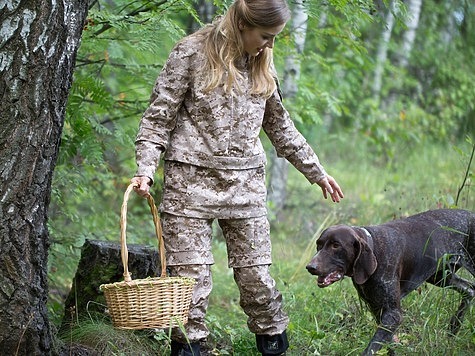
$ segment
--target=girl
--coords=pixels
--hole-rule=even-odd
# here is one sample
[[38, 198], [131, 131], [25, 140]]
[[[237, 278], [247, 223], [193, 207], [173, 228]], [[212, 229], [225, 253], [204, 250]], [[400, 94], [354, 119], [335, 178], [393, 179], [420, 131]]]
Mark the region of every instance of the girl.
[[284, 157], [311, 182], [320, 186], [325, 197], [330, 196], [334, 202], [339, 202], [343, 194], [335, 179], [326, 173], [317, 156], [301, 134], [297, 131], [282, 103], [278, 89], [272, 51], [275, 39], [291, 16], [285, 0], [235, 0], [223, 17], [181, 40], [173, 49], [154, 86], [150, 105], [142, 117], [136, 141], [136, 158], [138, 169], [131, 181], [136, 184], [135, 191], [142, 196], [148, 195], [156, 168], [162, 155], [164, 160], [164, 185], [160, 209], [168, 264], [172, 275], [192, 277], [197, 281], [190, 309], [189, 322], [184, 326], [185, 334], [177, 328], [172, 331], [172, 355], [200, 355], [200, 342], [209, 335], [205, 320], [212, 283], [210, 266], [214, 263], [211, 251], [212, 223], [216, 219], [223, 232], [227, 246], [229, 267], [233, 268], [234, 278], [240, 293], [240, 305], [248, 317], [247, 326], [256, 336], [257, 348], [264, 355], [283, 355], [288, 347], [286, 331], [289, 320], [282, 308], [282, 297], [269, 273], [271, 261], [271, 243], [266, 207], [265, 165], [266, 157], [258, 135], [263, 128], [279, 155]]

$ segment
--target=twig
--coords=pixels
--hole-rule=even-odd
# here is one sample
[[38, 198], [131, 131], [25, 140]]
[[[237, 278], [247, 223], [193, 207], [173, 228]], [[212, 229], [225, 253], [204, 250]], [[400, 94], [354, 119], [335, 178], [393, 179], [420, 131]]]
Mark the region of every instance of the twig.
[[[147, 6], [142, 6], [138, 8], [123, 16], [122, 20], [139, 15], [140, 13], [147, 12], [151, 11], [158, 8], [162, 5], [166, 3], [166, 0], [162, 0], [164, 1], [155, 2], [151, 2], [151, 4]], [[101, 34], [109, 29], [113, 27], [111, 23], [107, 22], [99, 29], [92, 35], [97, 36]]]
[[460, 195], [467, 181], [469, 175], [470, 169], [473, 159], [475, 152], [475, 144], [474, 142], [472, 149], [471, 155], [468, 163], [464, 178], [463, 179], [462, 183], [459, 188], [457, 192], [456, 200], [455, 201], [455, 205], [458, 206], [458, 203]]

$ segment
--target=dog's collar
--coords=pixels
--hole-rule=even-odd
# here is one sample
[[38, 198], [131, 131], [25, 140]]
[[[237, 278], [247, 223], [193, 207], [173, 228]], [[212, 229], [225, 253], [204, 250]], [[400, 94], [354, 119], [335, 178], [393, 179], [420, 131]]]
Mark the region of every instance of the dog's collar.
[[373, 238], [367, 229], [363, 227], [359, 227], [365, 234], [367, 238], [367, 243], [371, 250], [373, 250], [374, 245]]

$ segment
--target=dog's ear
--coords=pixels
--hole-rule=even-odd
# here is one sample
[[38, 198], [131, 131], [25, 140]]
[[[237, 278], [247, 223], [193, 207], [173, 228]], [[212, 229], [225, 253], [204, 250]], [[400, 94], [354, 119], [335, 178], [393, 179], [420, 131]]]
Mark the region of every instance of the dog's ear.
[[377, 267], [377, 260], [371, 248], [368, 244], [365, 238], [361, 236], [355, 231], [356, 243], [358, 249], [355, 261], [353, 267], [353, 278], [356, 284], [360, 285], [366, 282], [371, 275], [373, 274]]

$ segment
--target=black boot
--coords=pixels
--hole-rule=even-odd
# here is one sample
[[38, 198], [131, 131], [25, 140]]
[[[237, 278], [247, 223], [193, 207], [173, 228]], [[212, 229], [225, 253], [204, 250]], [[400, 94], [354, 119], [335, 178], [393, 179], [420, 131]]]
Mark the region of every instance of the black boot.
[[189, 344], [183, 344], [176, 341], [172, 340], [171, 345], [171, 356], [199, 356], [201, 355], [200, 350], [200, 346], [199, 342], [193, 342]]
[[286, 331], [281, 334], [273, 335], [256, 335], [256, 341], [257, 347], [259, 351], [263, 356], [272, 355], [285, 355], [285, 351], [287, 350], [289, 346]]

